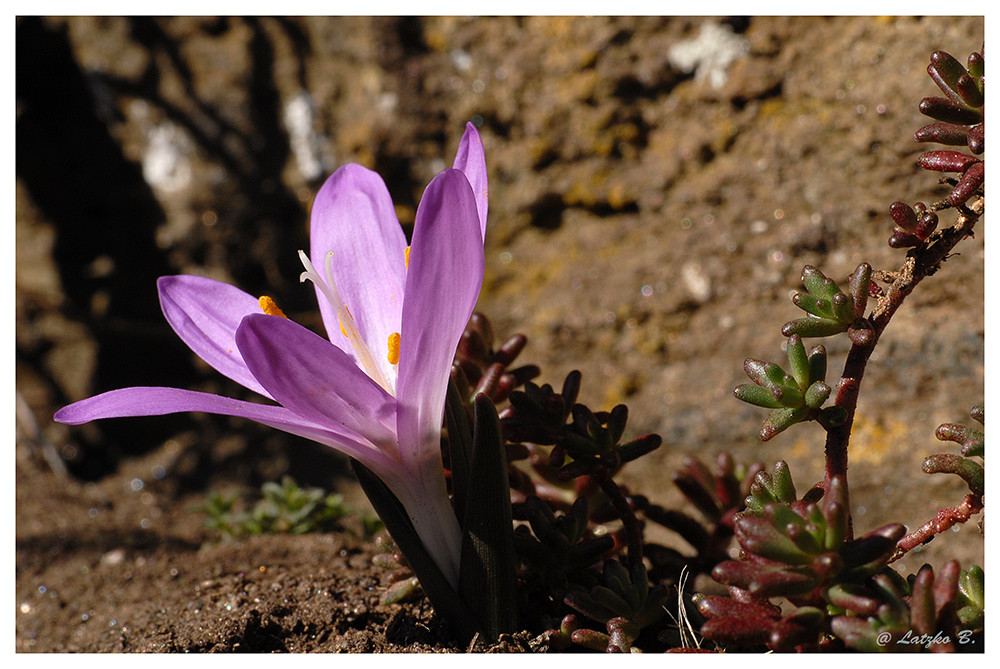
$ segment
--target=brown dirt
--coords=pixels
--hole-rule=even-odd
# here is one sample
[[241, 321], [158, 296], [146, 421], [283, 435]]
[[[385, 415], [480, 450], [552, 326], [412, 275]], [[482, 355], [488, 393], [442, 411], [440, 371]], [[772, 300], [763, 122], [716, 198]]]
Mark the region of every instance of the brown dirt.
[[[308, 206], [324, 175], [343, 162], [362, 162], [385, 175], [404, 226], [410, 223], [424, 183], [450, 161], [466, 119], [480, 121], [492, 183], [486, 283], [480, 304], [500, 333], [525, 332], [531, 342], [524, 356], [555, 386], [574, 367], [585, 373], [582, 400], [596, 409], [628, 403], [632, 433], [659, 431], [666, 445], [622, 476], [631, 487], [668, 506], [679, 501], [668, 480], [683, 455], [733, 451], [742, 461], [787, 459], [802, 489], [822, 476], [822, 433], [801, 425], [763, 446], [755, 438], [763, 413], [730, 398], [746, 357], [780, 360], [780, 325], [796, 315], [788, 297], [806, 263], [842, 279], [862, 260], [893, 269], [902, 254], [887, 247], [889, 202], [940, 199], [935, 177], [914, 168], [919, 99], [937, 91], [923, 72], [931, 52], [942, 48], [962, 59], [983, 43], [983, 19], [975, 17], [871, 18], [356, 18], [343, 19], [19, 19], [17, 41], [16, 374], [27, 420], [19, 422], [16, 465], [16, 646], [19, 651], [445, 652], [456, 649], [424, 600], [386, 606], [377, 603], [390, 575], [370, 567], [371, 546], [354, 532], [220, 542], [190, 509], [212, 490], [245, 490], [290, 473], [302, 483], [336, 489], [362, 503], [340, 459], [311, 444], [247, 424], [199, 415], [107, 422], [71, 430], [50, 421], [55, 408], [97, 392], [127, 385], [176, 385], [241, 396], [179, 345], [157, 311], [155, 277], [191, 271], [234, 282], [253, 294], [270, 294], [298, 321], [316, 326], [311, 293], [298, 286], [295, 250], [306, 244]], [[887, 331], [865, 382], [852, 444], [852, 497], [859, 529], [899, 520], [913, 528], [962, 496], [960, 483], [919, 473], [923, 455], [949, 449], [932, 439], [936, 424], [962, 421], [984, 395], [983, 228], [911, 297]], [[715, 71], [719, 82], [685, 71], [672, 49], [712, 30], [727, 29], [737, 57]], [[906, 559], [906, 569], [956, 556], [965, 565], [983, 560], [983, 537], [970, 525]], [[299, 141], [282, 114], [303, 90], [311, 96], [313, 135]], [[495, 650], [540, 650], [544, 640], [525, 633]], [[831, 376], [847, 348], [831, 341]], [[301, 144], [320, 166], [315, 174], [295, 152]]]

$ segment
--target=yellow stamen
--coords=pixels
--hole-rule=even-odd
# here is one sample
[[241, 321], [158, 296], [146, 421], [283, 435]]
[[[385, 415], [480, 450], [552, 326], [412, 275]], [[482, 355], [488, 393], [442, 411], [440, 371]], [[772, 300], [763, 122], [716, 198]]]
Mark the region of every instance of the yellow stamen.
[[279, 316], [287, 319], [287, 317], [270, 296], [261, 296], [259, 299], [259, 304], [262, 311], [266, 314], [272, 316]]
[[410, 246], [407, 246], [404, 251], [406, 268], [408, 269], [410, 252]]
[[[338, 321], [340, 328], [341, 333], [346, 337], [348, 337], [347, 331], [345, 329], [343, 322], [338, 319]], [[344, 307], [347, 311], [347, 314], [353, 318], [349, 308], [345, 304]]]
[[400, 346], [400, 333], [391, 333], [388, 338], [388, 362], [394, 365], [398, 364], [399, 360]]

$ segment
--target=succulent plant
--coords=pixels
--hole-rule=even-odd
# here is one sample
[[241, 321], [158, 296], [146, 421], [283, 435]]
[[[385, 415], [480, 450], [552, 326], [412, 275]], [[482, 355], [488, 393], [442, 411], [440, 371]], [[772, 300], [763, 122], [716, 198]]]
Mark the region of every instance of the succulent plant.
[[970, 54], [967, 68], [945, 51], [936, 51], [931, 56], [931, 62], [927, 69], [929, 75], [946, 97], [926, 97], [920, 104], [920, 112], [939, 121], [923, 127], [914, 134], [918, 142], [934, 142], [947, 145], [967, 147], [974, 155], [952, 150], [938, 150], [925, 152], [918, 159], [918, 166], [932, 171], [959, 173], [960, 177], [947, 197], [948, 205], [959, 206], [981, 191], [985, 182], [984, 160], [976, 157], [984, 153], [985, 94], [984, 89], [984, 59], [981, 52]]
[[754, 384], [741, 384], [734, 389], [735, 398], [755, 405], [771, 409], [760, 431], [760, 439], [766, 442], [795, 423], [815, 419], [827, 428], [836, 425], [844, 420], [843, 410], [838, 406], [822, 407], [832, 392], [830, 386], [825, 383], [826, 369], [826, 352], [824, 346], [814, 346], [807, 355], [800, 335], [794, 334], [787, 339], [787, 351], [790, 373], [775, 363], [769, 363], [754, 359], [746, 359], [744, 369]]
[[895, 248], [902, 248], [916, 246], [928, 239], [937, 227], [939, 219], [936, 213], [928, 210], [924, 203], [918, 202], [912, 207], [903, 202], [896, 201], [889, 207], [890, 214], [895, 224], [892, 235], [889, 240], [889, 246]]
[[863, 319], [870, 293], [872, 267], [866, 263], [860, 263], [849, 279], [849, 296], [844, 294], [836, 283], [813, 266], [805, 266], [801, 279], [807, 291], [793, 293], [792, 300], [797, 307], [807, 312], [807, 317], [790, 321], [782, 327], [782, 333], [787, 337], [798, 335], [805, 337], [824, 337], [847, 331], [853, 343], [860, 345], [871, 343], [871, 326]]
[[695, 550], [694, 556], [660, 544], [647, 542], [643, 551], [651, 563], [650, 575], [661, 579], [680, 580], [682, 572], [692, 575], [710, 572], [715, 565], [726, 559], [733, 534], [734, 517], [745, 508], [745, 502], [753, 481], [764, 468], [764, 464], [756, 463], [748, 467], [736, 463], [729, 453], [718, 454], [714, 471], [696, 457], [686, 456], [681, 467], [670, 476], [691, 507], [699, 511], [700, 521], [685, 510], [664, 508], [639, 495], [631, 496], [637, 511], [642, 517], [675, 533]]
[[565, 597], [565, 603], [586, 618], [605, 625], [606, 633], [582, 627], [578, 616], [571, 614], [565, 617], [554, 635], [556, 645], [567, 645], [566, 641], [594, 650], [609, 652], [630, 652], [632, 643], [638, 638], [642, 630], [664, 616], [665, 589], [658, 587], [650, 588], [646, 570], [640, 563], [628, 569], [615, 559], [605, 561], [600, 582], [589, 589], [578, 589], [570, 591]]
[[[359, 515], [357, 511], [345, 504], [342, 495], [330, 493], [318, 488], [301, 488], [290, 476], [285, 476], [280, 484], [275, 482], [265, 482], [253, 504], [244, 510], [239, 509], [240, 494], [223, 495], [216, 492], [210, 493], [205, 503], [196, 508], [206, 516], [204, 523], [206, 527], [218, 531], [227, 537], [267, 534], [299, 534], [328, 531], [338, 526], [341, 519], [349, 515]], [[376, 520], [361, 514], [366, 534], [372, 534], [380, 526]]]
[[983, 618], [983, 571], [978, 566], [962, 572], [957, 561], [948, 561], [936, 575], [930, 565], [925, 565], [914, 575], [904, 580], [891, 570], [875, 576], [864, 586], [848, 591], [844, 589], [831, 593], [831, 632], [841, 639], [848, 648], [866, 652], [909, 651], [950, 652], [963, 651], [982, 652]]

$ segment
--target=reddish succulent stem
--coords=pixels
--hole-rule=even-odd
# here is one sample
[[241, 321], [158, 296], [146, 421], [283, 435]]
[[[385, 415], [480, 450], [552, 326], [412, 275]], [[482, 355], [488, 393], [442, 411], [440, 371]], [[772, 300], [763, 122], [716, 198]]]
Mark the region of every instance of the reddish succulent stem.
[[[869, 359], [879, 338], [895, 312], [922, 279], [933, 274], [958, 242], [970, 235], [983, 212], [985, 202], [981, 199], [970, 208], [959, 208], [959, 217], [951, 227], [941, 230], [930, 238], [927, 243], [910, 250], [902, 266], [895, 273], [875, 273], [879, 277], [892, 281], [869, 318], [873, 334], [871, 341], [863, 346], [855, 344], [850, 349], [838, 388], [835, 404], [846, 411], [847, 419], [840, 425], [828, 430], [825, 448], [826, 468], [824, 485], [828, 488], [833, 477], [842, 475], [847, 495], [848, 448], [861, 382]], [[853, 531], [849, 525], [849, 539], [853, 538]], [[947, 205], [936, 205], [932, 209], [943, 208]]]
[[629, 565], [633, 566], [642, 563], [643, 555], [641, 530], [639, 522], [631, 506], [619, 486], [614, 482], [607, 468], [599, 467], [591, 477], [600, 485], [602, 490], [608, 497], [623, 523], [627, 539]]
[[972, 494], [968, 494], [961, 504], [941, 510], [930, 520], [915, 531], [901, 539], [897, 544], [896, 550], [890, 559], [890, 563], [899, 559], [912, 549], [927, 542], [935, 536], [948, 530], [958, 523], [966, 523], [972, 516], [984, 510], [982, 497]]

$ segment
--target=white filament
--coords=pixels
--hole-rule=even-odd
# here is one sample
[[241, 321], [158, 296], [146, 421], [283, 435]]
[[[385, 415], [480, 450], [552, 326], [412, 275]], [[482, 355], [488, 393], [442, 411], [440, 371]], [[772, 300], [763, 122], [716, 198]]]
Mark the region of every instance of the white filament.
[[378, 367], [370, 349], [360, 334], [354, 319], [340, 295], [333, 277], [332, 266], [333, 251], [326, 253], [324, 264], [326, 276], [326, 281], [320, 276], [304, 251], [299, 250], [299, 256], [306, 271], [300, 275], [300, 281], [312, 281], [326, 298], [336, 314], [343, 332], [352, 346], [362, 369], [371, 378], [390, 394], [394, 394], [393, 389]]

